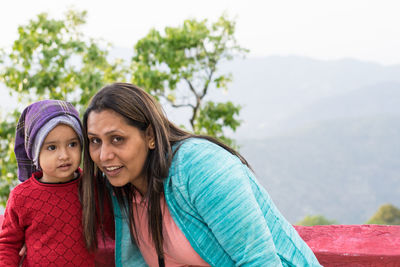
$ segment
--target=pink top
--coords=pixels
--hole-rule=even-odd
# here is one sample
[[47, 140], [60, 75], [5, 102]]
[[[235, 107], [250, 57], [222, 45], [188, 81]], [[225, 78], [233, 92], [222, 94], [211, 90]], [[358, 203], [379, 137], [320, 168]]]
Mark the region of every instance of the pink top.
[[[164, 245], [163, 243], [165, 265], [166, 267], [201, 266], [209, 266], [195, 251], [191, 246], [189, 242], [181, 231], [177, 226], [172, 218], [163, 196], [161, 198], [161, 206], [163, 218], [163, 227]], [[139, 241], [139, 249], [147, 264], [151, 267], [158, 267], [158, 259], [156, 251], [148, 230], [148, 217], [146, 209], [147, 206], [147, 202], [142, 202], [141, 194], [136, 194], [136, 199], [133, 204], [134, 212], [134, 217], [137, 229], [141, 229], [137, 233]]]

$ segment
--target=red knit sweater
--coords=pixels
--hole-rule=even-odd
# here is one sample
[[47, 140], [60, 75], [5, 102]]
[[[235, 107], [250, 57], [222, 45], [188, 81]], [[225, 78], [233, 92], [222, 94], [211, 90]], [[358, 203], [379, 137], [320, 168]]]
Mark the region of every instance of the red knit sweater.
[[78, 197], [78, 185], [80, 178], [74, 180], [66, 183], [58, 184], [51, 184], [41, 183], [35, 179], [41, 177], [42, 173], [35, 173], [31, 178], [19, 185], [11, 192], [6, 208], [4, 216], [4, 220], [0, 234], [0, 266], [17, 266], [20, 260], [19, 251], [25, 242], [27, 249], [27, 253], [22, 266], [94, 266], [94, 255], [86, 250], [83, 238], [81, 218], [82, 218], [82, 211], [81, 204]]

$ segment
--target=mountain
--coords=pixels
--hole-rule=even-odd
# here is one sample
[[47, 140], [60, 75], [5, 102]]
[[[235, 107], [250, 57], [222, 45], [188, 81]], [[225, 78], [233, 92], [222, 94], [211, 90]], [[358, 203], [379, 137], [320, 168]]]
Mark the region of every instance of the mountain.
[[[232, 72], [233, 82], [227, 92], [217, 91], [209, 95], [209, 99], [223, 101], [230, 100], [243, 106], [240, 117], [243, 121], [242, 125], [234, 135], [235, 139], [250, 138], [254, 139], [277, 135], [291, 127], [288, 122], [296, 123], [296, 114], [302, 112], [311, 106], [321, 101], [329, 101], [330, 98], [344, 96], [356, 90], [363, 95], [363, 88], [374, 86], [383, 88], [387, 85], [400, 84], [400, 66], [385, 66], [374, 63], [348, 59], [333, 61], [325, 61], [293, 56], [284, 57], [276, 56], [272, 57], [239, 59], [221, 65], [221, 72]], [[339, 106], [331, 108], [339, 111]]]
[[330, 219], [334, 219], [343, 224], [361, 224], [368, 220], [383, 203], [391, 203], [400, 207], [400, 159], [399, 155], [400, 147], [400, 116], [382, 117], [350, 119], [339, 119], [316, 123], [280, 136], [254, 140], [242, 140], [241, 152], [247, 159], [255, 170], [257, 177], [271, 195], [274, 201], [285, 216], [293, 223], [301, 219], [308, 214], [314, 215], [321, 214]]
[[381, 82], [373, 85], [363, 87], [346, 93], [331, 97], [324, 98], [309, 105], [286, 120], [282, 123], [286, 129], [295, 128], [301, 125], [317, 121], [329, 120], [336, 118], [354, 118], [379, 115], [400, 115], [400, 110], [399, 106], [400, 102], [400, 82]]

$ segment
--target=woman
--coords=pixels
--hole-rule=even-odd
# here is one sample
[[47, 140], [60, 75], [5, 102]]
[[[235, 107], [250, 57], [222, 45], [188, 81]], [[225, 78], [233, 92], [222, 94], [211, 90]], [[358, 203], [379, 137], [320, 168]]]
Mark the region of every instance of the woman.
[[[320, 266], [312, 252], [276, 208], [266, 191], [258, 183], [246, 160], [238, 153], [220, 142], [209, 137], [193, 135], [180, 129], [167, 119], [158, 103], [149, 94], [131, 84], [115, 83], [100, 90], [93, 98], [83, 117], [84, 132], [87, 136], [84, 158], [83, 199], [84, 214], [83, 221], [86, 243], [89, 248], [96, 248], [96, 230], [102, 227], [103, 206], [111, 204], [114, 208], [116, 241], [115, 249], [116, 265], [137, 266], [145, 265], [156, 266]], [[112, 190], [112, 197], [107, 197]]]

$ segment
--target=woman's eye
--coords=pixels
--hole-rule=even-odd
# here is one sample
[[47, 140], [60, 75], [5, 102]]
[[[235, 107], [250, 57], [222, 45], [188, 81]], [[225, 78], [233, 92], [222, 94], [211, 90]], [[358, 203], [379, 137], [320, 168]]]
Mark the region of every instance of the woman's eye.
[[100, 139], [98, 138], [92, 137], [94, 138], [90, 138], [89, 140], [91, 144], [99, 144], [100, 143]]
[[118, 136], [116, 136], [112, 138], [112, 142], [115, 143], [119, 143], [123, 141], [124, 139], [125, 138]]
[[56, 149], [56, 146], [54, 145], [49, 145], [47, 148], [47, 150], [52, 151]]

